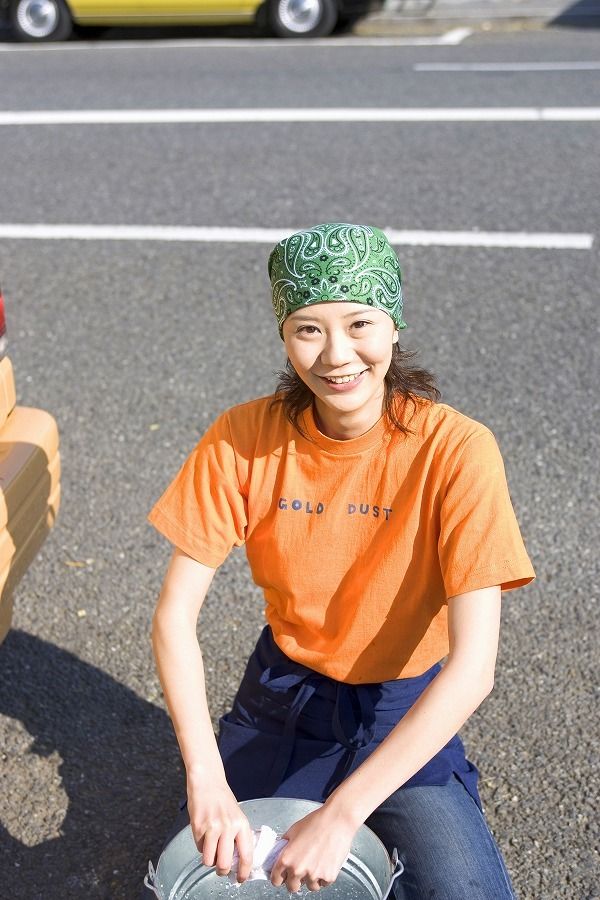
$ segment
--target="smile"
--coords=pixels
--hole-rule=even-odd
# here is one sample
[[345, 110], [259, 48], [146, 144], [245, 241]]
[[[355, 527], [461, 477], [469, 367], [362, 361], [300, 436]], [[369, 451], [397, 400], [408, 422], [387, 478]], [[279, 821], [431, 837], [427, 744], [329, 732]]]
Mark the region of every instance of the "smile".
[[333, 384], [343, 384], [348, 383], [354, 381], [367, 371], [366, 369], [362, 371], [352, 375], [338, 376], [326, 377], [328, 376], [320, 376], [326, 381]]

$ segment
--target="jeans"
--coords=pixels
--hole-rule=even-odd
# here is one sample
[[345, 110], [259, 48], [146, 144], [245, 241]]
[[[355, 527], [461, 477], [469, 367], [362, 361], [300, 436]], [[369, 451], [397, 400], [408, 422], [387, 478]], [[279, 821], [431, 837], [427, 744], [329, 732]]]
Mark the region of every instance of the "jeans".
[[516, 900], [502, 857], [480, 809], [455, 775], [446, 786], [417, 786], [396, 791], [365, 822], [380, 838], [391, 855], [395, 847], [404, 866], [404, 873], [396, 880], [393, 896], [398, 900], [501, 900]]
[[[392, 896], [398, 900], [516, 900], [502, 857], [480, 809], [456, 776], [446, 786], [418, 786], [397, 790], [365, 822], [379, 837], [390, 854], [397, 848], [405, 868], [403, 874], [396, 880]], [[188, 824], [187, 808], [183, 807], [166, 843]], [[147, 900], [155, 895], [145, 888], [142, 897]]]

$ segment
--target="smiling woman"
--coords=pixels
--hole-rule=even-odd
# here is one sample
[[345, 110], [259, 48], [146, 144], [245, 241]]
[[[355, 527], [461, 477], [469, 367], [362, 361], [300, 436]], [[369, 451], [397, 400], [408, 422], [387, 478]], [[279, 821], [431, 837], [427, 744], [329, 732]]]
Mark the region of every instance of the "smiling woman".
[[[406, 327], [402, 317], [402, 295], [398, 262], [383, 233], [374, 229], [377, 243], [365, 262], [365, 248], [358, 247], [339, 226], [331, 226], [331, 233], [322, 240], [347, 241], [348, 265], [332, 265], [331, 258], [292, 236], [284, 256], [272, 255], [269, 266], [273, 289], [273, 302], [288, 355], [286, 371], [280, 373], [276, 403], [282, 402], [288, 421], [302, 431], [301, 414], [314, 405], [315, 416], [326, 417], [328, 400], [337, 394], [351, 394], [337, 410], [349, 410], [370, 395], [371, 412], [364, 406], [364, 420], [358, 427], [364, 431], [380, 417], [382, 405], [388, 417], [400, 432], [409, 433], [396, 410], [398, 396], [424, 395], [433, 400], [440, 399], [434, 377], [425, 370], [406, 364], [415, 354], [399, 347], [399, 330]], [[302, 284], [295, 290], [298, 271], [302, 271]]]
[[[409, 361], [415, 356], [415, 352], [401, 348], [398, 342], [398, 332], [393, 333], [390, 346], [384, 352], [385, 338], [381, 349], [389, 360], [381, 388], [381, 400], [387, 416], [398, 430], [406, 434], [409, 430], [398, 415], [396, 401], [398, 396], [422, 395], [438, 401], [440, 396], [433, 375], [420, 367], [409, 365]], [[313, 405], [318, 392], [313, 392], [299, 372], [302, 367], [302, 360], [307, 357], [307, 351], [302, 352], [291, 328], [284, 326], [288, 333], [292, 331], [286, 343], [288, 358], [285, 371], [279, 373], [278, 393], [274, 403], [282, 403], [288, 420], [298, 429], [302, 429], [301, 414]], [[353, 345], [364, 353], [369, 353], [369, 345], [382, 336], [381, 329], [371, 327], [377, 322], [389, 326], [385, 314], [373, 309], [368, 311], [367, 317], [357, 309], [352, 312], [349, 330], [364, 332]], [[349, 384], [351, 389], [358, 386], [354, 382], [368, 375], [370, 367], [366, 364], [364, 368], [349, 375], [324, 377], [330, 387], [341, 383], [337, 390], [345, 391], [344, 385]], [[318, 327], [309, 323], [295, 333], [320, 334]], [[290, 315], [290, 320], [294, 322], [298, 313]]]
[[[291, 235], [276, 245], [269, 258], [272, 304], [290, 362], [276, 393], [227, 410], [209, 428], [151, 512], [150, 521], [175, 547], [154, 617], [153, 640], [158, 669], [187, 771], [187, 821], [206, 866], [228, 874], [237, 848], [237, 879], [245, 882], [252, 866], [252, 834], [238, 801], [274, 796], [319, 801], [322, 806], [286, 830], [287, 843], [270, 872], [272, 886], [325, 891], [337, 879], [358, 828], [365, 822], [378, 834], [391, 855], [397, 847], [405, 868], [394, 894], [404, 900], [510, 900], [514, 897], [505, 866], [480, 809], [477, 768], [467, 760], [457, 731], [492, 689], [499, 631], [501, 591], [522, 586], [535, 577], [514, 515], [498, 447], [489, 429], [440, 402], [430, 373], [406, 368], [397, 342], [404, 326], [400, 263], [384, 233], [371, 226], [329, 222]], [[266, 625], [255, 648], [230, 711], [221, 720], [217, 744], [212, 732], [195, 623], [214, 575], [234, 545], [245, 545], [254, 581], [264, 589]]]
[[[342, 439], [366, 432], [381, 416], [384, 394], [384, 379], [390, 365], [393, 345], [398, 339], [398, 334], [390, 317], [380, 309], [371, 309], [366, 313], [353, 302], [331, 304], [322, 304], [317, 309], [297, 310], [286, 319], [283, 330], [285, 345], [291, 365], [314, 399], [316, 416], [322, 429], [333, 437]], [[343, 427], [347, 420], [348, 428]]]
[[9, 19], [15, 36], [22, 41], [53, 41], [66, 40], [70, 35], [74, 25], [89, 26], [148, 26], [217, 24], [257, 22], [262, 31], [267, 28], [280, 37], [315, 37], [330, 34], [339, 21], [350, 20], [382, 5], [382, 0], [0, 0], [0, 10], [8, 11]]

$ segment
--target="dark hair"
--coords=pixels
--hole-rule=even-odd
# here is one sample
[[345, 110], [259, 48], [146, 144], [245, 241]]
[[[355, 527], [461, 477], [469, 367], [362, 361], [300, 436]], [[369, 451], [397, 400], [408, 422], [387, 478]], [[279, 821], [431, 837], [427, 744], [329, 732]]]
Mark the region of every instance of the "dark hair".
[[[424, 396], [435, 402], [439, 401], [441, 394], [437, 387], [435, 375], [424, 369], [405, 364], [417, 355], [417, 351], [405, 350], [397, 343], [393, 345], [391, 362], [384, 380], [384, 411], [391, 423], [404, 434], [411, 433], [410, 429], [401, 421], [396, 408], [396, 400], [400, 397], [412, 402], [414, 408], [416, 396]], [[288, 358], [285, 370], [277, 372], [278, 380], [275, 396], [271, 402], [270, 407], [282, 403], [286, 418], [300, 432], [305, 433], [299, 422], [302, 413], [311, 406], [314, 398], [313, 393], [300, 378]]]

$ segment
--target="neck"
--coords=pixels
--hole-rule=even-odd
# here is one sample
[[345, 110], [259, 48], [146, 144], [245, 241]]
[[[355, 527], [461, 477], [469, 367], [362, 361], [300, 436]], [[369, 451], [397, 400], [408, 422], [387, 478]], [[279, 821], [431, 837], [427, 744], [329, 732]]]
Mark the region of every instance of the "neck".
[[334, 411], [325, 407], [319, 399], [315, 398], [313, 406], [313, 412], [315, 423], [322, 434], [335, 440], [348, 440], [359, 437], [371, 429], [379, 420], [383, 413], [383, 402], [373, 408], [362, 409], [345, 413]]

